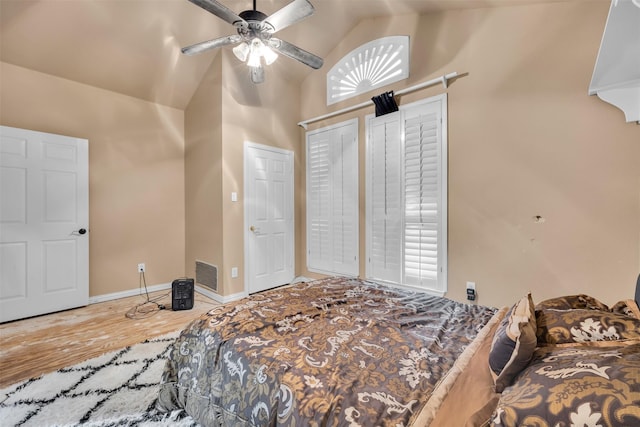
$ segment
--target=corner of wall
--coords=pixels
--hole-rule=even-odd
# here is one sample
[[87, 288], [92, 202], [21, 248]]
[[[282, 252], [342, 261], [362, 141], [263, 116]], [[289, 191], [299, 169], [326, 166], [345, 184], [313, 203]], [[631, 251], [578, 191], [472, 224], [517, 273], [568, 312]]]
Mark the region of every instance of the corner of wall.
[[[221, 205], [222, 179], [222, 145], [221, 98], [222, 90], [221, 55], [217, 54], [213, 60], [185, 110], [185, 217], [185, 274], [190, 277], [195, 277], [195, 260], [200, 260], [219, 266], [223, 266], [222, 237], [223, 226]], [[219, 292], [225, 294], [224, 284], [220, 283]]]

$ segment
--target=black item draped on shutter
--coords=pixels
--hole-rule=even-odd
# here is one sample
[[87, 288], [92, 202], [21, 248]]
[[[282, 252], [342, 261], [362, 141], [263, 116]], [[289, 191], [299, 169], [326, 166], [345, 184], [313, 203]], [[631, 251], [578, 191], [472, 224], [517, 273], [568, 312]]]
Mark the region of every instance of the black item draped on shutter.
[[375, 106], [375, 116], [377, 117], [393, 112], [398, 111], [398, 106], [394, 98], [394, 94], [393, 90], [388, 92], [385, 92], [377, 96], [371, 98]]

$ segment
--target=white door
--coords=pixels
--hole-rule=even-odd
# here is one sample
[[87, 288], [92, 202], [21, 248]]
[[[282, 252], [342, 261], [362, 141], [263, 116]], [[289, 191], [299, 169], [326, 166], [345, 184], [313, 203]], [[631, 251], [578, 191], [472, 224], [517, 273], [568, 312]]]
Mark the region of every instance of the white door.
[[0, 322], [12, 320], [87, 305], [89, 292], [88, 255], [88, 140], [1, 126], [0, 131]]
[[247, 142], [245, 146], [245, 168], [245, 267], [248, 293], [254, 293], [291, 282], [295, 275], [294, 266], [293, 162], [293, 152]]

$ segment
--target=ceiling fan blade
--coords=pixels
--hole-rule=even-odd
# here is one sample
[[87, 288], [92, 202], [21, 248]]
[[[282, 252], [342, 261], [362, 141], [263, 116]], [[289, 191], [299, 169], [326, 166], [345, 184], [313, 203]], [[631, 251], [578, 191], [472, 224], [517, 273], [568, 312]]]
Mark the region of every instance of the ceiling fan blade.
[[200, 53], [219, 47], [240, 42], [243, 38], [239, 35], [231, 35], [222, 37], [198, 43], [182, 48], [182, 53], [188, 55], [192, 55]]
[[235, 24], [237, 22], [245, 22], [245, 20], [222, 4], [215, 0], [189, 0], [189, 1], [215, 15], [231, 24]]
[[307, 0], [295, 0], [272, 14], [262, 22], [273, 28], [271, 32], [274, 33], [283, 29], [293, 24], [298, 22], [314, 13], [314, 6]]
[[315, 69], [321, 68], [323, 64], [323, 59], [292, 44], [276, 38], [271, 38], [269, 41], [269, 45], [287, 57], [297, 60], [306, 65]]

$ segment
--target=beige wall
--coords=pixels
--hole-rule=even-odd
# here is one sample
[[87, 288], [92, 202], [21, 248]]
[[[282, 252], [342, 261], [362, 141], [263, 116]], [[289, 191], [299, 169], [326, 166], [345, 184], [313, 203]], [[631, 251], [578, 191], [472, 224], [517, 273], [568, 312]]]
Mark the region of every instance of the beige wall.
[[[87, 138], [90, 145], [90, 295], [95, 296], [137, 288], [138, 277], [134, 270], [138, 261], [147, 263], [147, 284], [166, 283], [184, 274], [192, 276], [195, 258], [220, 265], [220, 294], [231, 295], [244, 291], [243, 147], [245, 140], [295, 151], [296, 230], [296, 273], [306, 275], [304, 207], [304, 131], [295, 125], [300, 120], [326, 113], [325, 79], [327, 70], [346, 53], [369, 40], [388, 35], [411, 35], [411, 78], [380, 90], [403, 88], [452, 71], [466, 74], [447, 88], [449, 108], [449, 296], [462, 301], [465, 281], [477, 281], [480, 304], [505, 306], [530, 289], [536, 300], [573, 292], [587, 292], [609, 303], [631, 295], [640, 264], [640, 126], [625, 123], [621, 111], [586, 94], [608, 10], [608, 2], [590, 1], [460, 11], [362, 21], [325, 59], [324, 69], [310, 74], [300, 87], [289, 83], [285, 69], [291, 60], [283, 57], [267, 70], [266, 82], [256, 87], [247, 81], [246, 70], [227, 50], [221, 50], [185, 112], [2, 63], [0, 91], [0, 124]], [[359, 116], [360, 120], [361, 276], [364, 272], [364, 115], [374, 111], [371, 107], [312, 125], [310, 129]], [[441, 85], [401, 97], [400, 105], [444, 92]], [[371, 98], [372, 93], [331, 106], [336, 110]], [[239, 267], [240, 277], [231, 280], [230, 267]], [[534, 224], [533, 216], [542, 215], [547, 222]], [[238, 192], [239, 202], [231, 202], [230, 192]]]
[[[238, 61], [229, 50], [222, 50], [198, 89], [185, 114], [187, 156], [184, 161], [187, 174], [187, 184], [194, 183], [201, 186], [199, 190], [187, 189], [187, 270], [194, 259], [201, 259], [209, 254], [219, 262], [218, 292], [224, 296], [234, 295], [245, 291], [244, 220], [244, 178], [243, 151], [246, 141], [294, 151], [296, 162], [300, 155], [299, 131], [296, 124], [299, 113], [299, 91], [296, 85], [289, 84], [285, 74], [279, 74], [271, 68], [267, 69], [264, 83], [255, 86], [249, 81], [247, 67]], [[195, 134], [203, 136], [199, 141], [202, 145], [200, 154], [207, 159], [189, 155]], [[299, 189], [300, 164], [295, 163], [295, 188]], [[231, 270], [236, 266], [240, 275], [236, 278], [231, 278]], [[300, 226], [299, 209], [296, 207], [296, 231]], [[238, 202], [231, 202], [231, 192], [238, 193]], [[195, 239], [198, 232], [202, 236], [208, 236], [206, 241]], [[204, 207], [201, 213], [189, 214]], [[290, 61], [286, 58], [280, 58], [277, 62]], [[207, 174], [203, 183], [201, 174]]]
[[[397, 90], [454, 71], [466, 74], [453, 82], [447, 90], [440, 85], [400, 97], [400, 105], [444, 92], [448, 92], [449, 202], [449, 297], [464, 301], [465, 281], [476, 281], [481, 305], [509, 305], [530, 289], [536, 301], [562, 294], [581, 292], [591, 294], [609, 303], [632, 296], [640, 265], [640, 167], [640, 126], [625, 123], [622, 112], [587, 93], [609, 6], [608, 2], [588, 1], [447, 12], [433, 14], [368, 20], [359, 24], [325, 60], [325, 71], [349, 51], [370, 40], [388, 35], [407, 34], [411, 36], [411, 77], [407, 80], [332, 106], [331, 111], [361, 102], [387, 89]], [[325, 72], [311, 74], [302, 85], [302, 119], [326, 114]], [[364, 154], [364, 115], [373, 113], [373, 107], [311, 125], [310, 129], [356, 117], [360, 118], [360, 143], [361, 273], [364, 277]], [[298, 255], [304, 259], [305, 233], [303, 225]], [[536, 214], [546, 218], [543, 224], [533, 222]]]
[[136, 267], [139, 262], [146, 263], [146, 278], [148, 285], [166, 283], [184, 274], [184, 179], [183, 158], [184, 154], [183, 117], [182, 111], [29, 70], [6, 63], [0, 63], [0, 124], [15, 127], [89, 139], [90, 296], [98, 296], [138, 288], [138, 278]]
[[[221, 63], [221, 56], [217, 55], [193, 96], [185, 111], [185, 182], [186, 246], [185, 268], [187, 277], [195, 277], [195, 260], [207, 262], [217, 266], [221, 271], [223, 264], [222, 230], [223, 226], [222, 207], [222, 110], [220, 101], [222, 84]], [[218, 290], [223, 291], [222, 281], [219, 279]]]

